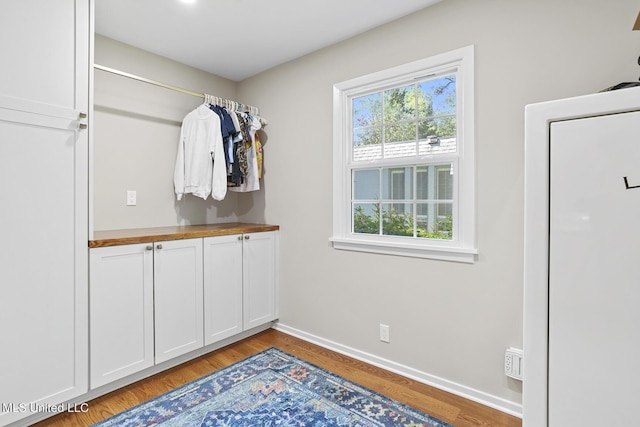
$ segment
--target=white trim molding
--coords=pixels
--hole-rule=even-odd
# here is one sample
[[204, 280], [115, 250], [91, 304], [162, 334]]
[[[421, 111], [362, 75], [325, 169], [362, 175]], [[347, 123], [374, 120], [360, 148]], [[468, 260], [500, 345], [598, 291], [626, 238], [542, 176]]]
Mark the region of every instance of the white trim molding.
[[439, 389], [522, 419], [522, 405], [442, 378], [418, 370], [384, 358], [335, 342], [277, 322], [272, 327], [277, 330], [358, 360]]

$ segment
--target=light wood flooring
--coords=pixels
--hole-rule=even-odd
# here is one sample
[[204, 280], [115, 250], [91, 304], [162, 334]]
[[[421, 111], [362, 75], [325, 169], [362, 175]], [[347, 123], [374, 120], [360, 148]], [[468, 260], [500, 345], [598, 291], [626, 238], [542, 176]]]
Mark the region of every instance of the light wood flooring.
[[35, 424], [36, 427], [85, 427], [109, 417], [214, 371], [225, 367], [270, 347], [276, 347], [370, 389], [436, 417], [457, 427], [485, 426], [502, 427], [521, 427], [522, 423], [520, 419], [398, 375], [353, 359], [283, 333], [271, 329], [213, 352], [189, 362], [105, 395], [88, 402], [88, 413], [64, 413]]

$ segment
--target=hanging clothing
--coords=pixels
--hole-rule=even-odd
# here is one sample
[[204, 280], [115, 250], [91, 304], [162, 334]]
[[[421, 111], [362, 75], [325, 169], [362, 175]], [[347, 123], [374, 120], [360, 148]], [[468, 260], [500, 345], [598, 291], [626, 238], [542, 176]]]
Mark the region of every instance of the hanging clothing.
[[220, 119], [218, 115], [203, 104], [188, 114], [184, 119], [182, 124], [174, 173], [174, 186], [177, 200], [181, 200], [184, 194], [189, 193], [206, 200], [210, 194], [215, 200], [223, 200], [227, 193], [226, 176], [226, 168]]
[[239, 112], [235, 112], [238, 121], [240, 125], [240, 137], [234, 139], [234, 163], [232, 166], [232, 172], [228, 179], [230, 187], [235, 187], [240, 185], [243, 183], [248, 171], [247, 152], [247, 145], [250, 144], [250, 137], [246, 115]]
[[257, 131], [254, 136], [256, 151], [256, 155], [258, 167], [258, 179], [262, 179], [263, 169], [263, 147], [259, 137], [259, 133]]
[[246, 147], [247, 172], [243, 181], [239, 186], [230, 188], [231, 191], [244, 192], [256, 191], [260, 189], [259, 176], [260, 178], [260, 168], [258, 162], [258, 156], [256, 142], [256, 132], [262, 127], [258, 117], [247, 116], [246, 124], [248, 128], [249, 140]]

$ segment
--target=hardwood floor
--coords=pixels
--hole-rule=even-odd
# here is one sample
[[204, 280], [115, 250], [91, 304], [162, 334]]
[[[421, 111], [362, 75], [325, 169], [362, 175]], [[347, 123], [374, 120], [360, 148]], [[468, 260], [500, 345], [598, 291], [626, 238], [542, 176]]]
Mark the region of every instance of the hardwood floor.
[[521, 427], [522, 423], [520, 419], [470, 401], [334, 352], [280, 332], [271, 329], [201, 357], [88, 402], [88, 412], [64, 413], [35, 424], [36, 427], [86, 427], [214, 371], [220, 369], [270, 347], [275, 347], [308, 361], [361, 385], [436, 417], [457, 427], [485, 426], [500, 427]]

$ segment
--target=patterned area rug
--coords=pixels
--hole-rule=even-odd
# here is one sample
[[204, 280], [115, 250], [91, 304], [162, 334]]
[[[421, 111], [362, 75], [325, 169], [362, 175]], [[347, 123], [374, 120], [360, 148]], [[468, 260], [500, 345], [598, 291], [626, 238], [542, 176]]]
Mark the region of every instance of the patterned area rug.
[[122, 426], [203, 427], [217, 426], [234, 427], [292, 427], [353, 426], [451, 427], [450, 425], [355, 384], [325, 370], [275, 348], [271, 348], [185, 385], [179, 388], [94, 425], [101, 427]]

